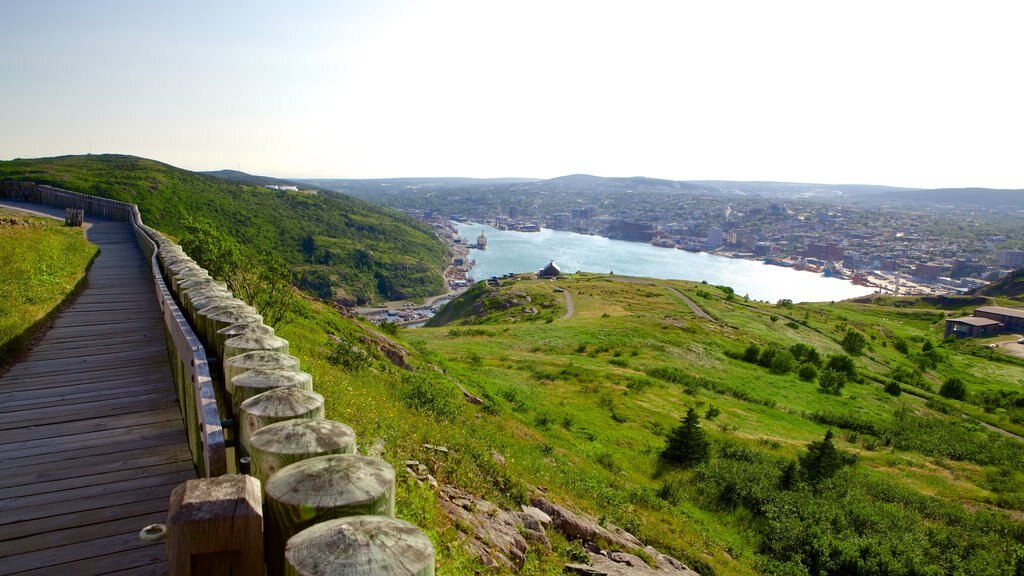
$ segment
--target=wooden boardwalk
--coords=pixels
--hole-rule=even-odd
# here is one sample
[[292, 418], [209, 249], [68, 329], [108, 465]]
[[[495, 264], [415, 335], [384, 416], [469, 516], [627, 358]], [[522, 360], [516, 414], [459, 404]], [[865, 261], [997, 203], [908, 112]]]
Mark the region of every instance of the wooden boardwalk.
[[164, 574], [164, 544], [146, 544], [137, 537], [141, 527], [165, 520], [171, 489], [195, 475], [173, 385], [159, 309], [149, 267], [128, 224], [86, 218], [93, 223], [87, 235], [102, 251], [89, 272], [86, 287], [25, 357], [0, 378], [0, 575]]

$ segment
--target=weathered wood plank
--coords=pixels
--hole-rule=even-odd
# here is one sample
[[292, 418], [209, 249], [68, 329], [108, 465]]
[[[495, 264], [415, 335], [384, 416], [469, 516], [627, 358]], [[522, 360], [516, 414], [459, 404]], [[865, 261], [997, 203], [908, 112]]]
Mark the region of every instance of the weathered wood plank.
[[143, 543], [136, 534], [144, 526], [165, 518], [170, 494], [175, 486], [195, 475], [169, 365], [162, 318], [150, 268], [129, 225], [87, 218], [92, 224], [86, 236], [102, 249], [89, 272], [83, 290], [65, 308], [29, 353], [0, 377], [0, 531], [0, 574], [160, 574], [165, 570], [164, 545]]
[[125, 427], [149, 423], [164, 422], [170, 420], [181, 421], [181, 414], [177, 407], [160, 410], [120, 415], [115, 416], [40, 426], [33, 429], [20, 429], [7, 431], [2, 435], [5, 442], [19, 442], [39, 438], [49, 438], [96, 431], [114, 427]]

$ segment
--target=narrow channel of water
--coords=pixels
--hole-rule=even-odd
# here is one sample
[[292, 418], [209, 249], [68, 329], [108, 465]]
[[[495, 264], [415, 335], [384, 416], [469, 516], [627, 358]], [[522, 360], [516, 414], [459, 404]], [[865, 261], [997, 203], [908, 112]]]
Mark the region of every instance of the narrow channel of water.
[[535, 272], [552, 260], [565, 272], [613, 272], [617, 274], [665, 279], [682, 279], [732, 287], [738, 295], [773, 302], [789, 298], [795, 302], [844, 300], [872, 293], [873, 289], [856, 285], [848, 281], [766, 264], [761, 262], [657, 247], [645, 243], [631, 242], [547, 229], [534, 233], [502, 231], [486, 225], [471, 223], [459, 223], [460, 234], [468, 242], [473, 243], [482, 231], [488, 239], [486, 250], [471, 250], [469, 257], [477, 262], [470, 275], [479, 280], [508, 273]]

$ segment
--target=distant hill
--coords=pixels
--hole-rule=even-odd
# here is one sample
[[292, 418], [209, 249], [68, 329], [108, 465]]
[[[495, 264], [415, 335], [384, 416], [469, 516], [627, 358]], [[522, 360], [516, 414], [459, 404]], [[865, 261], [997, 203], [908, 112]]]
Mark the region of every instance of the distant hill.
[[241, 171], [225, 169], [223, 170], [198, 172], [201, 174], [239, 183], [264, 186], [292, 186], [303, 187], [300, 183], [287, 180], [263, 176], [249, 174]]
[[974, 206], [990, 208], [1024, 209], [1024, 190], [993, 189], [983, 188], [949, 188], [943, 189], [894, 191], [885, 195], [885, 200], [918, 203], [926, 203], [932, 205], [958, 207], [969, 207]]
[[426, 296], [439, 293], [445, 288], [442, 275], [449, 251], [427, 226], [392, 210], [337, 193], [313, 194], [269, 190], [261, 185], [243, 184], [180, 169], [154, 160], [122, 155], [90, 155], [0, 161], [0, 180], [31, 181], [138, 204], [147, 223], [173, 236], [182, 234], [182, 219], [187, 215], [203, 216], [255, 251], [278, 255], [302, 275], [302, 288], [323, 298], [345, 297], [360, 301]]
[[999, 280], [988, 285], [971, 291], [971, 294], [982, 296], [995, 297], [1001, 297], [1019, 300], [1024, 300], [1024, 269], [1018, 269]]

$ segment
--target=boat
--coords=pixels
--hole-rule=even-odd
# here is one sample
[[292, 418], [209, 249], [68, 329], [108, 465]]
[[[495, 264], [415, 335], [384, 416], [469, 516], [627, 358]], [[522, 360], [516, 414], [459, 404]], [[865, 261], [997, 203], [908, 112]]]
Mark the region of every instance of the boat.
[[792, 261], [772, 258], [767, 256], [763, 261], [764, 264], [785, 267], [794, 267], [795, 265]]
[[832, 261], [830, 261], [825, 264], [823, 271], [823, 275], [827, 277], [843, 279], [846, 277], [841, 265], [838, 264]]

